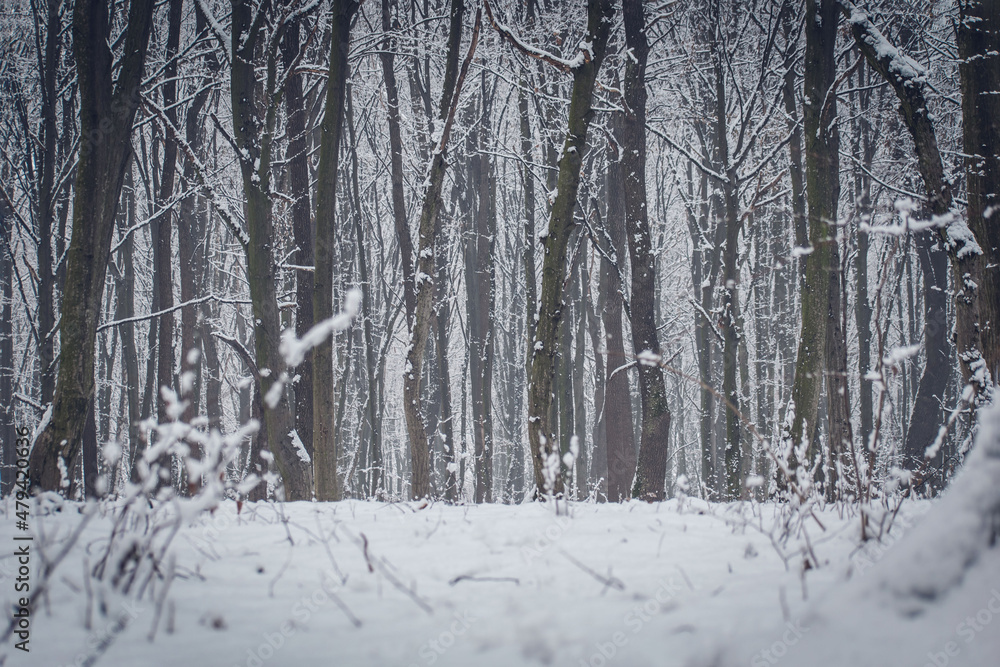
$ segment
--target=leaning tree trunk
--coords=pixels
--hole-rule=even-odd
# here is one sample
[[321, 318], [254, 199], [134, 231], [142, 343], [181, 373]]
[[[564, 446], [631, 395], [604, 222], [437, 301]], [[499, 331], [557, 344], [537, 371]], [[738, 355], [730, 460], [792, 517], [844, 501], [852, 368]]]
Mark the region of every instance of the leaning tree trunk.
[[[803, 123], [810, 254], [806, 266], [802, 289], [802, 320], [790, 408], [793, 412], [788, 445], [803, 452], [806, 460], [799, 462], [808, 466], [813, 456], [813, 436], [816, 430], [820, 394], [823, 386], [826, 355], [830, 289], [829, 272], [835, 269], [832, 265], [832, 239], [836, 232], [832, 223], [836, 222], [839, 191], [839, 137], [835, 124], [835, 99], [830, 93], [836, 74], [835, 46], [838, 20], [836, 0], [808, 0], [804, 29], [806, 37]], [[793, 452], [792, 461], [798, 461]]]
[[641, 355], [648, 351], [658, 359], [661, 352], [655, 323], [655, 258], [652, 251], [652, 238], [649, 224], [646, 191], [646, 147], [645, 134], [647, 94], [645, 80], [646, 65], [649, 48], [647, 40], [641, 0], [623, 0], [626, 47], [631, 55], [625, 60], [624, 101], [629, 111], [622, 120], [620, 136], [627, 234], [631, 268], [631, 313], [633, 349], [641, 358], [638, 366], [640, 391], [642, 402], [642, 427], [635, 481], [632, 491], [633, 497], [651, 501], [664, 499], [670, 418], [662, 370], [657, 363], [643, 362]]
[[553, 203], [546, 237], [538, 318], [533, 348], [528, 407], [529, 415], [528, 428], [537, 494], [562, 493], [563, 483], [558, 474], [559, 464], [558, 443], [550, 415], [559, 326], [562, 313], [563, 284], [565, 280], [568, 241], [574, 227], [573, 212], [575, 208], [588, 129], [593, 115], [591, 105], [598, 71], [605, 54], [613, 11], [613, 3], [609, 0], [588, 0], [588, 25], [586, 42], [591, 45], [588, 60], [574, 69], [574, 80], [569, 110], [568, 129], [559, 164], [556, 196]]
[[[360, 4], [349, 0], [335, 0], [333, 6], [333, 32], [325, 113], [322, 123], [317, 180], [316, 211], [315, 266], [313, 292], [313, 316], [318, 323], [333, 317], [333, 292], [335, 245], [336, 188], [340, 141], [343, 130], [351, 21]], [[314, 348], [312, 360], [313, 423], [312, 427], [315, 492], [318, 500], [339, 500], [342, 494], [337, 470], [338, 450], [335, 431], [333, 341], [328, 338]]]
[[63, 489], [63, 480], [81, 446], [85, 421], [94, 397], [95, 341], [118, 203], [131, 152], [131, 129], [140, 98], [139, 91], [152, 22], [153, 1], [134, 0], [130, 4], [124, 38], [124, 56], [118, 68], [118, 79], [113, 78], [113, 57], [109, 44], [110, 28], [109, 5], [102, 0], [80, 0], [74, 5], [73, 39], [80, 93], [80, 142], [73, 207], [73, 232], [68, 253], [60, 331], [61, 349], [58, 381], [53, 400], [51, 421], [39, 436], [31, 453], [31, 485], [49, 491]]
[[[970, 185], [969, 226], [953, 209], [953, 198], [950, 185], [946, 177], [926, 96], [926, 74], [922, 67], [902, 54], [887, 41], [865, 13], [848, 0], [840, 0], [841, 9], [847, 17], [856, 43], [870, 65], [894, 90], [900, 103], [899, 109], [914, 142], [919, 171], [923, 180], [931, 213], [940, 217], [945, 224], [938, 228], [938, 234], [949, 255], [955, 296], [955, 340], [964, 381], [971, 384], [978, 393], [988, 391], [989, 383], [981, 330], [982, 312], [997, 307], [983, 300], [980, 290], [983, 286], [984, 249], [976, 241], [981, 234], [989, 234], [989, 229], [981, 220], [977, 221], [975, 211], [985, 211], [986, 204], [972, 194], [986, 171], [973, 164], [967, 165], [972, 178]], [[960, 23], [959, 37], [960, 51], [976, 57], [974, 65], [960, 64], [960, 74], [963, 85], [963, 120], [966, 133], [989, 136], [991, 126], [996, 133], [996, 118], [992, 115], [998, 101], [977, 92], [994, 90], [989, 73], [997, 80], [996, 70], [981, 63], [992, 47], [988, 38], [981, 43], [970, 35], [977, 34], [982, 38], [992, 34], [995, 42], [995, 31], [960, 28], [970, 23], [963, 19]], [[981, 12], [983, 5], [968, 3], [962, 8]], [[997, 246], [997, 241], [984, 244], [987, 249]], [[979, 116], [977, 96], [984, 105]], [[996, 11], [994, 3], [989, 3], [994, 15]]]

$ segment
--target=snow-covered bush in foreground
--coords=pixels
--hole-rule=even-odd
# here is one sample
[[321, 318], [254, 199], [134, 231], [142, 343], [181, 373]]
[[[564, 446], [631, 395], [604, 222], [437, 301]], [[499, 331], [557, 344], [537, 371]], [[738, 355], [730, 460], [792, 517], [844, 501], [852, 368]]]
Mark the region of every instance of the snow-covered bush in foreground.
[[[84, 625], [89, 631], [94, 624], [94, 615], [119, 629], [94, 646], [85, 663], [93, 663], [134, 618], [136, 603], [152, 604], [155, 611], [148, 639], [156, 634], [177, 569], [171, 546], [179, 531], [206, 512], [213, 512], [226, 497], [239, 498], [262, 480], [251, 474], [241, 480], [231, 479], [226, 472], [238, 456], [242, 445], [259, 429], [254, 420], [229, 435], [205, 428], [207, 420], [201, 416], [188, 423], [181, 419], [188, 404], [166, 386], [161, 391], [169, 421], [161, 424], [152, 419], [143, 425], [155, 438], [137, 462], [138, 483], [126, 482], [117, 499], [79, 503], [64, 500], [58, 494], [46, 493], [33, 499], [34, 552], [39, 564], [34, 568], [28, 607], [36, 610], [48, 605], [48, 591], [62, 561], [70, 552], [83, 546], [88, 556], [83, 559], [82, 586], [86, 599]], [[47, 516], [78, 511], [83, 516], [70, 533], [47, 528]], [[179, 460], [186, 473], [190, 495], [179, 496], [171, 484], [172, 461]], [[98, 516], [111, 525], [110, 534], [99, 531], [97, 539], [85, 529]], [[118, 464], [120, 448], [109, 447], [103, 452], [110, 468]], [[0, 643], [8, 641], [14, 628], [12, 620], [0, 636]]]
[[784, 626], [760, 629], [734, 639], [710, 658], [692, 663], [710, 667], [785, 665], [812, 665], [824, 667], [902, 665], [944, 667], [948, 665], [982, 666], [1000, 664], [1000, 512], [1000, 403], [982, 408], [976, 445], [949, 489], [925, 517], [873, 566], [848, 573], [848, 578], [798, 618], [787, 618]]

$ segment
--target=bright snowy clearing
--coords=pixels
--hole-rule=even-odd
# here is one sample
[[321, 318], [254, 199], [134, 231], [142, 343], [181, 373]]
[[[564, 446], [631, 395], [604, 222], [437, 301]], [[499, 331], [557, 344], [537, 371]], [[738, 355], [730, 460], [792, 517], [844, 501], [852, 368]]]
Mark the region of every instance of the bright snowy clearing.
[[[989, 665], [1000, 652], [1000, 625], [975, 632], [967, 643], [955, 627], [982, 609], [1000, 609], [998, 553], [991, 548], [954, 594], [925, 614], [867, 605], [839, 615], [832, 642], [828, 619], [809, 611], [836, 603], [860, 583], [878, 589], [894, 556], [919, 546], [920, 524], [934, 520], [927, 503], [906, 503], [886, 544], [857, 550], [857, 518], [828, 507], [806, 530], [824, 566], [801, 577], [798, 554], [790, 553], [788, 571], [771, 542], [776, 506], [707, 505], [695, 499], [658, 504], [572, 504], [569, 516], [558, 516], [544, 504], [459, 506], [372, 502], [245, 504], [240, 513], [231, 501], [181, 529], [171, 545], [175, 575], [163, 602], [163, 583], [155, 577], [141, 603], [129, 603], [109, 590], [85, 590], [83, 573], [111, 532], [111, 505], [104, 505], [58, 569], [49, 594], [34, 616], [30, 658], [5, 646], [11, 664], [52, 665], [86, 664], [125, 665], [467, 665], [601, 665], [774, 664], [803, 637], [831, 655], [823, 664], [921, 665], [952, 640], [961, 650], [948, 664]], [[35, 518], [39, 541], [54, 545], [81, 522], [80, 505], [66, 504], [56, 513]], [[10, 545], [13, 521], [4, 521], [0, 540]], [[721, 645], [729, 646], [726, 662], [715, 663], [713, 656]], [[3, 558], [3, 576], [12, 577], [11, 556]], [[866, 659], [850, 648], [856, 640]], [[812, 664], [797, 657], [786, 664]]]

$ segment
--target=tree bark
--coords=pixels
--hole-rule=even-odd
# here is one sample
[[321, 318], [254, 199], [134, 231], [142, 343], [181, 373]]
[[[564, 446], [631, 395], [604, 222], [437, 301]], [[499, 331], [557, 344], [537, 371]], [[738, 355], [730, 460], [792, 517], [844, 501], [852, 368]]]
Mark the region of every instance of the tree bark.
[[[626, 47], [631, 54], [625, 63], [624, 99], [627, 110], [623, 119], [620, 136], [627, 234], [631, 269], [631, 313], [633, 348], [637, 356], [649, 351], [658, 358], [661, 352], [656, 329], [655, 314], [655, 294], [656, 274], [646, 196], [646, 103], [647, 97], [645, 75], [649, 48], [646, 35], [642, 1], [638, 0], [623, 0]], [[664, 499], [670, 416], [662, 370], [657, 363], [643, 363], [641, 357], [638, 367], [640, 392], [642, 403], [642, 428], [633, 497], [651, 501]]]
[[[232, 0], [231, 102], [233, 113], [233, 135], [238, 153], [243, 187], [246, 233], [240, 238], [247, 260], [246, 270], [250, 290], [255, 358], [260, 372], [257, 397], [267, 403], [261, 407], [262, 430], [254, 440], [255, 445], [270, 450], [283, 483], [285, 500], [306, 500], [312, 497], [312, 476], [309, 463], [301, 458], [290, 437], [294, 425], [293, 416], [287, 397], [279, 390], [276, 396], [271, 390], [273, 385], [287, 380], [284, 360], [279, 351], [281, 324], [277, 301], [277, 281], [274, 243], [273, 206], [270, 196], [273, 135], [278, 98], [275, 94], [277, 57], [274, 48], [265, 51], [265, 80], [262, 86], [256, 75], [256, 54], [263, 33], [260, 21], [254, 21], [254, 9], [248, 0]], [[260, 118], [258, 107], [264, 100], [264, 119]]]
[[390, 38], [390, 32], [393, 26], [390, 22], [390, 0], [381, 0], [381, 25], [385, 36], [379, 54], [385, 84], [390, 146], [392, 214], [400, 252], [403, 280], [403, 289], [407, 323], [411, 328], [416, 304], [416, 286], [414, 279], [413, 246], [405, 205], [403, 182], [402, 149], [398, 89], [394, 68], [394, 62], [396, 43]]
[[431, 494], [430, 455], [421, 406], [420, 383], [424, 353], [432, 321], [435, 274], [434, 245], [440, 229], [439, 215], [446, 166], [445, 152], [462, 83], [478, 41], [479, 17], [478, 13], [469, 53], [459, 73], [459, 52], [465, 7], [463, 0], [451, 0], [450, 25], [440, 116], [443, 127], [431, 159], [418, 230], [418, 250], [415, 276], [416, 300], [403, 380], [404, 412], [411, 457], [411, 483], [410, 494], [413, 499], [425, 498]]
[[563, 284], [565, 279], [567, 246], [574, 224], [573, 219], [588, 128], [593, 115], [591, 105], [597, 74], [606, 50], [614, 7], [610, 0], [588, 0], [588, 25], [586, 41], [591, 45], [589, 60], [575, 69], [569, 112], [568, 129], [559, 164], [556, 196], [553, 202], [545, 244], [539, 314], [533, 350], [528, 407], [529, 413], [529, 441], [531, 446], [537, 495], [563, 492], [563, 481], [557, 473], [547, 472], [559, 467], [558, 441], [549, 415], [551, 403], [558, 330], [563, 308]]
[[62, 488], [63, 470], [68, 470], [81, 445], [85, 420], [94, 396], [94, 367], [96, 335], [117, 208], [125, 173], [131, 154], [130, 138], [134, 116], [139, 103], [139, 89], [152, 23], [153, 1], [134, 0], [129, 6], [123, 56], [116, 79], [112, 79], [113, 59], [109, 44], [110, 25], [109, 8], [104, 0], [80, 0], [74, 5], [73, 39], [80, 93], [81, 138], [73, 208], [73, 233], [68, 253], [62, 314], [60, 322], [61, 360], [50, 422], [38, 438], [31, 454], [31, 485], [51, 492]]
[[[1000, 268], [1000, 226], [995, 219], [1000, 191], [1000, 97], [997, 93], [1000, 89], [1000, 4], [994, 0], [965, 0], [959, 3], [960, 17], [957, 26], [957, 40], [961, 59], [959, 65], [962, 97], [963, 135], [968, 196], [968, 224], [982, 251], [982, 256], [972, 260], [981, 268], [963, 282], [964, 300], [976, 297], [978, 304], [978, 317], [972, 321], [978, 326], [984, 370], [991, 376], [976, 378], [977, 383], [996, 381], [1000, 374]], [[980, 361], [976, 357], [975, 332], [958, 332], [959, 355], [974, 377], [980, 372]]]
[[[301, 74], [289, 73], [285, 93], [288, 142], [286, 152], [288, 185], [292, 199], [291, 207], [292, 230], [296, 251], [291, 255], [294, 265], [314, 268], [312, 208], [310, 198], [309, 151], [309, 137], [306, 126], [308, 117], [305, 107]], [[300, 380], [294, 385], [295, 405], [295, 428], [310, 457], [314, 454], [313, 422], [313, 379], [311, 354], [295, 368]], [[314, 325], [313, 304], [314, 279], [309, 271], [296, 270], [296, 303], [295, 320], [296, 334], [300, 339]], [[300, 44], [301, 21], [295, 18], [287, 27], [282, 46], [284, 64], [286, 68], [294, 66], [304, 45]]]
[[478, 178], [474, 186], [478, 196], [478, 206], [469, 220], [471, 228], [466, 235], [466, 265], [467, 315], [469, 343], [475, 465], [475, 503], [493, 502], [493, 443], [492, 388], [494, 339], [492, 317], [494, 302], [494, 241], [496, 230], [496, 183], [492, 164], [487, 153], [489, 149], [489, 123], [490, 106], [484, 71], [482, 78], [480, 126], [476, 131], [478, 139], [477, 153], [470, 158], [470, 173], [473, 179]]
[[[351, 21], [359, 3], [349, 0], [333, 0], [333, 32], [325, 113], [322, 124], [316, 197], [315, 266], [313, 292], [313, 317], [320, 323], [333, 316], [333, 293], [336, 216], [336, 193], [340, 144], [345, 106]], [[340, 500], [342, 492], [337, 467], [339, 451], [335, 430], [333, 340], [328, 338], [314, 349], [312, 356], [313, 392], [313, 456], [316, 498], [320, 500]]]
[[[832, 245], [836, 232], [831, 223], [836, 223], [839, 192], [839, 137], [834, 121], [836, 113], [835, 96], [830, 93], [836, 74], [835, 47], [838, 19], [836, 0], [807, 0], [804, 28], [806, 38], [803, 123], [805, 147], [806, 194], [807, 200], [810, 250], [802, 286], [802, 320], [790, 409], [794, 411], [789, 437], [791, 469], [798, 464], [809, 465], [814, 456], [813, 441], [819, 414], [819, 403], [827, 354], [830, 288], [830, 272], [834, 271]], [[800, 460], [793, 450], [799, 450], [806, 460]]]

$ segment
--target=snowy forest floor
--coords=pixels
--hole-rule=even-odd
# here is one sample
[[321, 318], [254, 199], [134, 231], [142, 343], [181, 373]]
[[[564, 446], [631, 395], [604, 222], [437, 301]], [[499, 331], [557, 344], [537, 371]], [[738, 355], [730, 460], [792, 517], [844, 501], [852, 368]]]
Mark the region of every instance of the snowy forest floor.
[[[240, 513], [231, 501], [180, 530], [172, 544], [176, 575], [156, 616], [163, 583], [137, 604], [87, 588], [82, 574], [112, 530], [109, 516], [96, 516], [57, 570], [48, 595], [32, 618], [30, 655], [3, 645], [8, 665], [163, 665], [245, 667], [272, 665], [605, 665], [654, 666], [716, 664], [711, 656], [721, 644], [738, 647], [725, 664], [771, 665], [812, 629], [803, 620], [806, 609], [829, 596], [848, 578], [862, 578], [923, 515], [931, 503], [908, 501], [885, 543], [858, 549], [858, 514], [830, 509], [817, 514], [827, 530], [806, 527], [822, 566], [801, 576], [798, 554], [785, 565], [768, 534], [774, 524], [775, 505], [710, 505], [697, 500], [658, 503], [571, 504], [568, 516], [558, 516], [546, 504], [457, 506], [370, 502], [245, 504]], [[1000, 620], [969, 645], [954, 635], [956, 625], [991, 602], [990, 585], [1000, 589], [1000, 562], [993, 548], [971, 592], [897, 630], [878, 659], [859, 649], [874, 664], [923, 665], [950, 640], [960, 642], [962, 651], [947, 664], [988, 665], [981, 656], [1000, 655]], [[32, 518], [55, 553], [56, 536], [66, 536], [80, 520], [79, 505], [65, 504], [62, 511]], [[6, 550], [0, 562], [5, 603], [13, 599], [12, 558]], [[0, 544], [12, 545], [14, 521], [1, 522]], [[856, 625], [874, 632], [882, 620], [861, 618]], [[91, 601], [106, 597], [106, 615]], [[84, 628], [90, 606], [91, 630]]]

